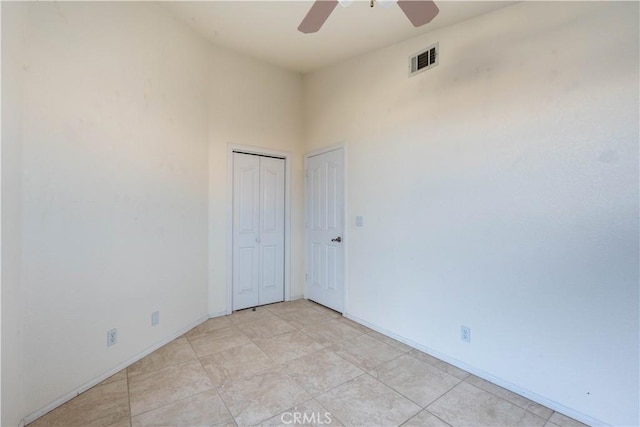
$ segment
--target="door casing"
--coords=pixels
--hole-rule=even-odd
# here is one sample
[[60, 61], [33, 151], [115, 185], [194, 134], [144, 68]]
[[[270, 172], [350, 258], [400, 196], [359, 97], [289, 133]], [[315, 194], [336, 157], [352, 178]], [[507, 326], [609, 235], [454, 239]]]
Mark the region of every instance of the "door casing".
[[237, 152], [281, 158], [285, 160], [285, 202], [284, 215], [285, 219], [284, 232], [284, 301], [291, 301], [291, 285], [290, 281], [291, 263], [291, 154], [288, 152], [258, 147], [228, 143], [227, 158], [228, 162], [227, 169], [227, 221], [226, 244], [226, 314], [231, 314], [233, 310], [232, 298], [233, 296], [233, 153]]

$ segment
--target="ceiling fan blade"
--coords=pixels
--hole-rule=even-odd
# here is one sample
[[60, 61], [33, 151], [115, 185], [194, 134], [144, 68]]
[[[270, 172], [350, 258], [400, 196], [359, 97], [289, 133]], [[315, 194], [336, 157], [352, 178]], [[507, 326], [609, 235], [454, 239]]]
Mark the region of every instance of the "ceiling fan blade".
[[433, 1], [429, 0], [398, 0], [397, 3], [407, 17], [415, 27], [417, 27], [429, 23], [439, 13], [439, 9]]
[[338, 0], [316, 0], [298, 28], [302, 33], [313, 33], [318, 31], [338, 4]]

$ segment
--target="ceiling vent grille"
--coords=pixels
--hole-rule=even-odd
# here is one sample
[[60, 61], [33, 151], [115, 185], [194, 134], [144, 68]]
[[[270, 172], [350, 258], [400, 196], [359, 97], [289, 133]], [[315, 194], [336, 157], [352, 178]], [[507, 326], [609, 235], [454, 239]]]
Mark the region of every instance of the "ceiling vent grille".
[[409, 75], [410, 77], [434, 67], [438, 65], [439, 61], [439, 47], [438, 43], [430, 46], [424, 50], [414, 55], [409, 58]]

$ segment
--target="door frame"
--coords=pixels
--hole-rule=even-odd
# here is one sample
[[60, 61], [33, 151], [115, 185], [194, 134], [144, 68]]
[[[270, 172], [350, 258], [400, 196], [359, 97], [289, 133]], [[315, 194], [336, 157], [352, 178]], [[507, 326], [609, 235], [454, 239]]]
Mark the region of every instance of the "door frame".
[[289, 152], [238, 144], [229, 143], [227, 151], [227, 217], [226, 250], [226, 314], [231, 314], [233, 310], [232, 297], [233, 299], [233, 170], [234, 166], [233, 153], [236, 152], [280, 158], [284, 159], [285, 163], [285, 190], [284, 195], [285, 199], [284, 220], [284, 301], [290, 301], [291, 297], [290, 275], [291, 267], [291, 152]]
[[307, 176], [308, 158], [332, 151], [342, 149], [343, 163], [343, 243], [343, 272], [342, 276], [343, 290], [343, 315], [347, 315], [349, 306], [348, 303], [348, 282], [347, 277], [348, 265], [347, 256], [349, 243], [348, 218], [348, 206], [347, 202], [348, 198], [347, 171], [347, 147], [345, 143], [339, 143], [337, 144], [313, 150], [305, 154], [304, 159], [304, 170], [303, 174], [304, 182], [304, 268], [305, 275], [304, 279], [304, 298], [308, 299], [308, 287], [309, 265], [308, 248], [309, 238], [308, 234], [309, 214], [307, 210], [308, 203], [307, 180]]

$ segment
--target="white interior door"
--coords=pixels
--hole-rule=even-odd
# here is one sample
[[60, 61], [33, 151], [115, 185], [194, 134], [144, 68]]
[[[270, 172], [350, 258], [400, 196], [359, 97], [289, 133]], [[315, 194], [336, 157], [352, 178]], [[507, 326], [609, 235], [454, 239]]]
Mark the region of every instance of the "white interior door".
[[341, 148], [307, 158], [306, 180], [306, 188], [307, 218], [306, 222], [307, 246], [307, 267], [306, 282], [307, 298], [340, 312], [344, 310], [344, 172], [344, 150]]
[[285, 168], [284, 159], [272, 158], [240, 153], [233, 153], [233, 286], [233, 309], [236, 310], [280, 301], [284, 301], [284, 214]]

